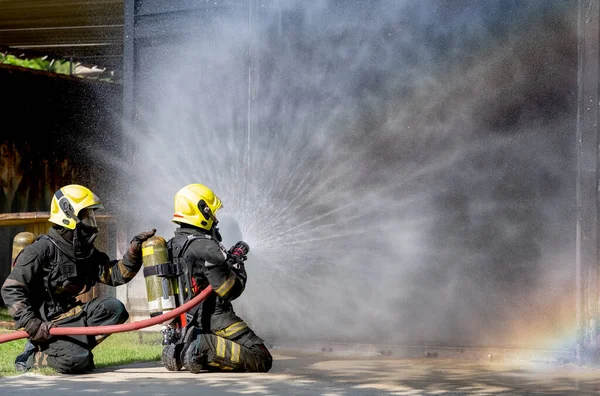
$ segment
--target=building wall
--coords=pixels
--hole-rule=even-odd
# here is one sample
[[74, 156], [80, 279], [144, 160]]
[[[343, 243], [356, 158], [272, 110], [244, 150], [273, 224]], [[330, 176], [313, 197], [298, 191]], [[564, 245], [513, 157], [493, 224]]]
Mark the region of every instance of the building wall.
[[[3, 93], [0, 97], [0, 111], [4, 116], [0, 130], [0, 214], [28, 212], [48, 212], [53, 193], [63, 185], [74, 183], [86, 185], [100, 196], [106, 205], [111, 196], [108, 189], [114, 176], [105, 170], [95, 166], [93, 158], [98, 149], [109, 150], [119, 155], [121, 145], [120, 120], [122, 97], [121, 85], [47, 73], [13, 66], [0, 65], [0, 83]], [[25, 226], [4, 226], [0, 223], [0, 282], [4, 281], [10, 271], [12, 240], [17, 233], [25, 230]]]

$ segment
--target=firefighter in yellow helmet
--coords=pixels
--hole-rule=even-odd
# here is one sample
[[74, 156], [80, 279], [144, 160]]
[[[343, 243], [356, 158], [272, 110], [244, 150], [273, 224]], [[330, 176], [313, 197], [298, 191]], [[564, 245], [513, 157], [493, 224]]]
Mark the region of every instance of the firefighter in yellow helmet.
[[35, 366], [49, 366], [62, 373], [80, 373], [94, 369], [92, 349], [109, 335], [93, 336], [80, 335], [64, 336], [52, 336], [49, 331], [53, 327], [78, 327], [112, 325], [125, 323], [129, 315], [123, 303], [112, 297], [97, 297], [85, 303], [78, 302], [77, 297], [98, 283], [114, 286], [122, 285], [132, 280], [142, 266], [141, 243], [154, 235], [156, 230], [141, 233], [133, 237], [128, 250], [120, 260], [110, 259], [107, 254], [96, 249], [93, 243], [99, 231], [95, 216], [96, 211], [103, 208], [101, 201], [92, 191], [82, 185], [72, 184], [60, 188], [52, 198], [49, 221], [54, 224], [47, 234], [42, 234], [31, 244], [25, 247], [17, 256], [13, 269], [1, 288], [1, 295], [18, 327], [23, 328], [30, 335], [24, 350], [16, 359], [15, 368], [19, 371], [26, 371]]
[[180, 262], [187, 282], [183, 287], [189, 291], [186, 302], [209, 285], [215, 290], [211, 295], [187, 315], [189, 320], [184, 337], [184, 343], [180, 357], [181, 365], [195, 373], [205, 370], [229, 371], [268, 372], [272, 365], [272, 358], [262, 339], [241, 319], [235, 313], [231, 302], [242, 294], [247, 278], [244, 263], [249, 247], [242, 240], [228, 250], [223, 247], [218, 229], [217, 211], [222, 207], [221, 201], [211, 189], [201, 184], [189, 184], [178, 191], [174, 198], [174, 213], [172, 221], [179, 225], [169, 243], [174, 261]]

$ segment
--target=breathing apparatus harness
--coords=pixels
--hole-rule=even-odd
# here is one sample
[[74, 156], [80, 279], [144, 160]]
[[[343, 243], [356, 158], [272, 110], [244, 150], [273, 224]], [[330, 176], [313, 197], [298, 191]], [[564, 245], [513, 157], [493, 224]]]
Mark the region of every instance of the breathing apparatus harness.
[[[57, 242], [51, 236], [42, 233], [27, 245], [39, 240], [43, 240], [47, 242], [47, 246], [51, 249], [50, 256], [53, 258], [49, 265], [44, 265], [44, 269], [46, 273], [43, 279], [44, 287], [49, 299], [45, 300], [40, 308], [39, 312], [43, 320], [50, 321], [80, 304], [77, 299], [77, 297], [86, 293], [94, 286], [95, 282], [84, 276], [85, 281], [83, 286], [83, 290], [79, 291], [77, 295], [71, 295], [66, 298], [53, 293], [53, 286], [49, 283], [53, 280], [58, 281], [61, 288], [67, 288], [72, 283], [68, 280], [77, 277], [80, 270], [75, 262], [75, 258], [73, 258], [61, 249]], [[23, 252], [22, 249], [15, 257], [13, 261], [13, 267], [17, 259]], [[63, 260], [60, 255], [68, 257], [72, 262]]]
[[[209, 322], [211, 315], [214, 311], [217, 297], [213, 292], [202, 301], [185, 313], [175, 318], [167, 325], [162, 326], [161, 331], [163, 338], [162, 344], [164, 345], [161, 359], [164, 366], [170, 371], [179, 371], [184, 364], [185, 347], [198, 331], [209, 330]], [[165, 243], [169, 259], [169, 263], [162, 264], [162, 268], [166, 269], [168, 273], [145, 269], [153, 267], [144, 267], [144, 276], [156, 273], [159, 276], [175, 278], [178, 291], [177, 296], [178, 304], [183, 304], [210, 286], [206, 279], [201, 284], [197, 284], [193, 275], [193, 262], [183, 259], [184, 253], [193, 241], [199, 239], [212, 239], [220, 243], [214, 236], [214, 231], [210, 234], [196, 234], [188, 235], [184, 238], [178, 238], [174, 237]], [[250, 247], [244, 241], [239, 241], [227, 251], [226, 264], [234, 270], [242, 267]]]

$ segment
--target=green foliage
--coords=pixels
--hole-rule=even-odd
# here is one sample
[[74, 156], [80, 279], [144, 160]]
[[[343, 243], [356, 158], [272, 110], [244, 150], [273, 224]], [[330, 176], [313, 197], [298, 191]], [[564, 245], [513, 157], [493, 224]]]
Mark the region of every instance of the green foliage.
[[0, 322], [12, 322], [13, 319], [12, 318], [8, 313], [8, 309], [5, 307], [0, 307]]
[[0, 63], [33, 69], [68, 75], [71, 74], [71, 62], [67, 61], [53, 60], [49, 60], [45, 57], [28, 59], [22, 59], [10, 54], [5, 55], [0, 53]]
[[148, 332], [136, 331], [113, 334], [104, 341], [93, 350], [94, 356], [94, 360], [96, 367], [101, 368], [146, 361], [155, 361], [160, 360], [163, 347], [162, 344], [162, 337], [160, 333], [154, 333]]
[[[110, 367], [138, 362], [155, 361], [160, 360], [162, 351], [161, 337], [160, 333], [135, 331], [133, 332], [116, 333], [111, 335], [93, 350], [95, 364], [97, 368]], [[12, 376], [21, 374], [14, 369], [14, 361], [17, 355], [23, 351], [26, 339], [20, 339], [0, 344], [0, 377]], [[43, 368], [41, 369], [34, 369], [32, 372], [45, 375], [54, 375], [57, 373], [50, 368]], [[3, 329], [2, 333], [9, 333], [14, 330]]]
[[[18, 374], [14, 368], [14, 361], [17, 355], [23, 351], [24, 345], [26, 341], [25, 339], [16, 340], [0, 344], [0, 377], [11, 376]], [[11, 331], [2, 331], [3, 334], [9, 333]]]
[[47, 57], [27, 58], [22, 58], [9, 54], [4, 54], [0, 52], [0, 64], [5, 64], [54, 73], [65, 75], [72, 75], [76, 77], [82, 77], [92, 79], [96, 79], [100, 81], [113, 82], [112, 76], [85, 76], [78, 74], [72, 74], [78, 64], [67, 60], [48, 59]]

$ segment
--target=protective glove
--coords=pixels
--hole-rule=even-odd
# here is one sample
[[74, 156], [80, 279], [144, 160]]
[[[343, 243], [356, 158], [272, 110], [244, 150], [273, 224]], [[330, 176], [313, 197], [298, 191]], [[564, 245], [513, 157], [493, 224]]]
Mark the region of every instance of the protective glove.
[[140, 233], [133, 237], [133, 238], [130, 243], [130, 246], [129, 251], [132, 255], [137, 256], [138, 256], [141, 250], [141, 246], [143, 242], [155, 235], [156, 231], [156, 229], [152, 229], [151, 231], [145, 232]]
[[53, 337], [50, 333], [50, 328], [54, 326], [54, 323], [42, 321], [41, 319], [34, 317], [28, 321], [24, 327], [25, 331], [29, 334], [31, 341], [41, 343], [49, 340]]

